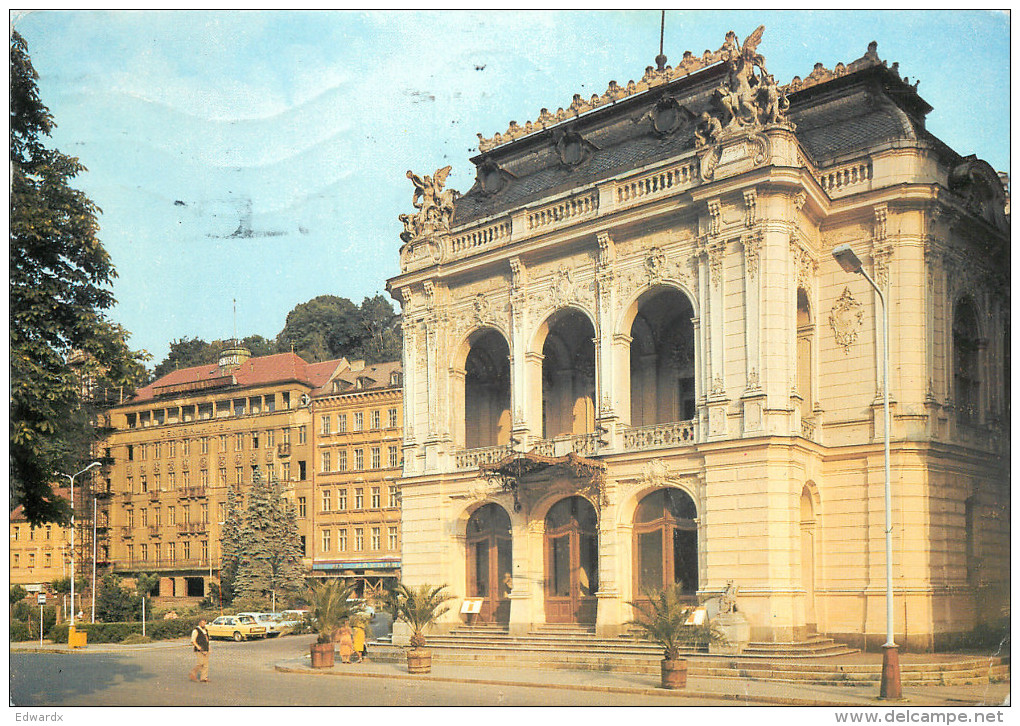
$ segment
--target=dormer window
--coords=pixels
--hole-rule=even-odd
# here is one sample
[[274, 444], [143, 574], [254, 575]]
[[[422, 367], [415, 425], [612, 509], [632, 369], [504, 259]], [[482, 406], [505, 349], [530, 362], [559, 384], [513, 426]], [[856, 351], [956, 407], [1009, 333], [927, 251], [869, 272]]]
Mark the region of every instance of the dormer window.
[[390, 386], [398, 386], [402, 385], [402, 374], [395, 371], [391, 373], [390, 380]]

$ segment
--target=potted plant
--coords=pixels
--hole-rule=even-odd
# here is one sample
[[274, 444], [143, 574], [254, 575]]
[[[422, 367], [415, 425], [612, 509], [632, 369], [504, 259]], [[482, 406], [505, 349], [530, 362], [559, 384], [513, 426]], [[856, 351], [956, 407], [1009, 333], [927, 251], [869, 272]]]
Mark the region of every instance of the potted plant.
[[687, 662], [679, 657], [681, 649], [699, 645], [701, 641], [720, 640], [724, 638], [718, 630], [708, 625], [686, 625], [695, 608], [685, 603], [682, 584], [676, 583], [658, 592], [646, 592], [647, 600], [629, 602], [639, 616], [627, 623], [640, 629], [642, 637], [657, 643], [663, 648], [663, 659], [661, 663], [661, 688], [679, 689], [686, 687]]
[[334, 637], [342, 622], [358, 611], [358, 607], [354, 603], [348, 602], [354, 591], [354, 587], [345, 585], [342, 581], [332, 580], [323, 583], [312, 585], [309, 592], [309, 600], [313, 628], [318, 635], [317, 641], [310, 646], [311, 664], [313, 668], [329, 668], [334, 666]]
[[412, 631], [410, 642], [411, 647], [407, 652], [408, 672], [414, 674], [431, 672], [431, 653], [425, 648], [426, 642], [423, 632], [432, 625], [450, 609], [444, 603], [455, 598], [444, 591], [447, 586], [443, 585], [436, 587], [429, 584], [423, 584], [418, 587], [409, 587], [399, 582], [389, 596], [389, 608], [395, 620], [405, 621]]

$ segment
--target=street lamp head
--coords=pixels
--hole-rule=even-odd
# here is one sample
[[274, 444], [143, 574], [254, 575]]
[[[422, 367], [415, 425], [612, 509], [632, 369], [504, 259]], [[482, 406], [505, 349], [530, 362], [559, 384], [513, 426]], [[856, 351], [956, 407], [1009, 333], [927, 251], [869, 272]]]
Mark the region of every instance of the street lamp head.
[[862, 273], [862, 263], [849, 244], [845, 243], [833, 247], [832, 254], [844, 271], [858, 274]]

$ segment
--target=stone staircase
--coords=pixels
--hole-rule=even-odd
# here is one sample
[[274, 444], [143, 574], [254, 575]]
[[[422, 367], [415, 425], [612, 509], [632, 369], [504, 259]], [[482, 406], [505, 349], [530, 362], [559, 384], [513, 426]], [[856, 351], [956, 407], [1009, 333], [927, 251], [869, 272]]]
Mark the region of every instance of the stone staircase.
[[[510, 637], [505, 625], [485, 623], [456, 627], [448, 633], [427, 636], [435, 664], [607, 671], [652, 675], [660, 673], [661, 648], [629, 633], [613, 638], [598, 638], [593, 628], [580, 625], [540, 625], [523, 637]], [[738, 655], [721, 655], [692, 650], [684, 652], [689, 676], [846, 686], [878, 684], [881, 678], [881, 661], [863, 662], [859, 651], [820, 635], [813, 635], [802, 641], [790, 643], [752, 642]], [[901, 678], [905, 685], [955, 685], [978, 684], [1009, 679], [1009, 657], [964, 656], [947, 660], [944, 656], [928, 662], [901, 662]], [[372, 660], [400, 663], [404, 658], [403, 649], [395, 646], [387, 638], [378, 640], [370, 650]]]

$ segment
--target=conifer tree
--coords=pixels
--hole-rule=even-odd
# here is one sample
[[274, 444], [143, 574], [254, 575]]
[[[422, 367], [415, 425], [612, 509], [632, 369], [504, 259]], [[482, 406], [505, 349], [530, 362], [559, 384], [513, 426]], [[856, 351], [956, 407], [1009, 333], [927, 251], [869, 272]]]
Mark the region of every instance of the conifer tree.
[[263, 479], [260, 468], [256, 468], [238, 533], [234, 540], [238, 544], [232, 555], [237, 562], [234, 589], [238, 595], [261, 597], [299, 589], [305, 584], [301, 564], [301, 549], [294, 506], [283, 497], [277, 482]]
[[227, 491], [226, 510], [226, 516], [221, 534], [220, 596], [225, 603], [229, 603], [233, 598], [240, 559], [242, 554], [245, 550], [244, 544], [241, 540], [243, 528], [242, 509], [243, 502], [240, 492], [233, 486], [229, 486]]

